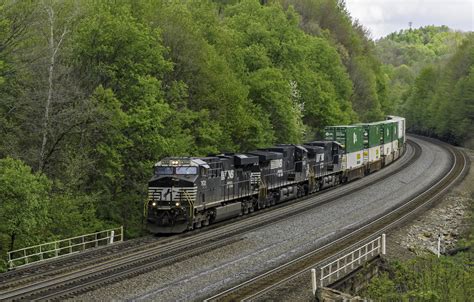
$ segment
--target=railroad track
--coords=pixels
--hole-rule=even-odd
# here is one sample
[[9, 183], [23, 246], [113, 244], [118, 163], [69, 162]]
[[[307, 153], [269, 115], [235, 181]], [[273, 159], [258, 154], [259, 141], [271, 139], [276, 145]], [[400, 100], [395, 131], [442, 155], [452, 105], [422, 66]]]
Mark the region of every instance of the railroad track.
[[429, 207], [434, 203], [467, 173], [469, 166], [469, 161], [465, 153], [449, 145], [434, 140], [422, 138], [441, 145], [450, 152], [452, 159], [452, 165], [448, 173], [431, 184], [429, 188], [420, 194], [413, 194], [411, 198], [400, 207], [393, 209], [388, 213], [378, 217], [370, 223], [336, 240], [280, 266], [276, 267], [253, 278], [210, 297], [204, 301], [255, 301], [285, 284], [300, 277], [314, 267], [328, 263], [341, 255], [382, 234], [387, 232], [403, 223], [424, 209]]
[[[169, 264], [194, 255], [240, 240], [242, 234], [248, 231], [257, 229], [279, 221], [285, 218], [299, 214], [336, 199], [342, 196], [362, 189], [381, 179], [399, 172], [416, 160], [420, 156], [421, 148], [415, 143], [410, 141], [411, 151], [400, 159], [398, 167], [389, 172], [383, 170], [374, 175], [381, 176], [373, 181], [359, 180], [356, 184], [352, 183], [342, 187], [338, 190], [329, 190], [317, 195], [308, 196], [295, 203], [287, 203], [262, 212], [256, 217], [250, 217], [217, 227], [194, 232], [192, 236], [185, 236], [176, 240], [172, 238], [167, 238], [161, 242], [141, 246], [139, 250], [130, 248], [123, 252], [112, 253], [98, 260], [85, 261], [71, 266], [35, 274], [31, 276], [23, 276], [17, 279], [13, 278], [0, 282], [0, 300], [41, 299], [62, 299], [95, 289], [109, 283], [116, 282]], [[62, 260], [67, 262], [67, 258]]]

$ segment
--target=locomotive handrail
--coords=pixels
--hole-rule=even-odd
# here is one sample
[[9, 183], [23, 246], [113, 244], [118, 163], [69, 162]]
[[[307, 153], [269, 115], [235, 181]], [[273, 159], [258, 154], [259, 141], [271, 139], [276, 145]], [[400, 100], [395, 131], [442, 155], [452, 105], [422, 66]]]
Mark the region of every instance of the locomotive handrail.
[[190, 207], [189, 212], [190, 210], [190, 218], [193, 219], [194, 217], [194, 203], [190, 197], [188, 192], [187, 191], [183, 191], [183, 192], [188, 203]]

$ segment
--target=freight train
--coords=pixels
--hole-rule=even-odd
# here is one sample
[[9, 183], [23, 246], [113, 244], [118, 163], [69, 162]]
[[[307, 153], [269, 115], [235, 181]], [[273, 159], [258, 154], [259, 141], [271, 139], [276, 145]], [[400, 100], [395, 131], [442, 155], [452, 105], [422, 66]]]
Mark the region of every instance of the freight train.
[[226, 153], [205, 157], [166, 157], [154, 165], [154, 174], [148, 184], [148, 199], [145, 212], [148, 230], [153, 233], [178, 233], [206, 226], [212, 223], [250, 213], [260, 209], [320, 191], [320, 190], [353, 180], [378, 170], [400, 157], [405, 147], [405, 118], [388, 115], [387, 120], [371, 123], [363, 123], [347, 126], [330, 126], [325, 128], [325, 139], [306, 143], [301, 145], [284, 144], [242, 153]]

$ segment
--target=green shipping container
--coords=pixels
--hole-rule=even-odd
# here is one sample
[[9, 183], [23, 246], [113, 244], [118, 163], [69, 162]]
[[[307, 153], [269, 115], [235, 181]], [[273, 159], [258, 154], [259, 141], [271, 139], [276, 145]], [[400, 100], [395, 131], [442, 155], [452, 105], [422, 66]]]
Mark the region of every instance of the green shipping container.
[[381, 135], [382, 127], [379, 122], [375, 122], [377, 123], [360, 123], [355, 125], [362, 126], [364, 131], [363, 135], [364, 139], [364, 148], [367, 149], [372, 147], [379, 146], [381, 143]]
[[398, 121], [394, 121], [392, 124], [393, 128], [392, 133], [392, 141], [397, 141], [398, 139], [398, 123], [399, 123]]
[[350, 153], [360, 151], [364, 149], [364, 142], [363, 133], [364, 131], [363, 126], [357, 125], [353, 126], [329, 126], [325, 128], [325, 136], [326, 140], [333, 140], [339, 142], [344, 148], [346, 153]]
[[[383, 144], [387, 144], [393, 141], [393, 132], [394, 124], [393, 122], [388, 120], [389, 121], [384, 121], [379, 123], [382, 125], [383, 137]], [[396, 128], [396, 125], [395, 126]]]

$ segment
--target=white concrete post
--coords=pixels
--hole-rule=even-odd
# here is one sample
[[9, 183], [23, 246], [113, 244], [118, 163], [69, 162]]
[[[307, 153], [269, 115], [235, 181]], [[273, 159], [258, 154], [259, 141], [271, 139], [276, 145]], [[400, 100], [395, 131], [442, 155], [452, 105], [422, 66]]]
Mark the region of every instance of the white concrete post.
[[6, 253], [8, 254], [8, 259], [9, 269], [13, 269], [14, 265], [11, 257], [11, 253], [10, 252]]
[[385, 255], [386, 253], [386, 234], [382, 234], [382, 255]]
[[110, 239], [110, 243], [111, 245], [114, 241], [114, 230], [111, 231]]
[[323, 285], [323, 268], [321, 268], [320, 271], [320, 286], [322, 289]]
[[313, 296], [317, 295], [316, 294], [317, 285], [316, 276], [316, 269], [312, 268], [314, 269], [311, 269], [312, 284], [312, 288]]
[[438, 234], [438, 238], [437, 251], [437, 255], [438, 259], [440, 257], [441, 243], [441, 234]]

